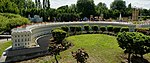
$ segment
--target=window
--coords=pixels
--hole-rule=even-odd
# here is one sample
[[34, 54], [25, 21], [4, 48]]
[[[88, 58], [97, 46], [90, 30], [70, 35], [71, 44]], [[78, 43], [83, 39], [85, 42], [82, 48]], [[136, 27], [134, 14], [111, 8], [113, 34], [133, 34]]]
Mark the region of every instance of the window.
[[24, 36], [22, 35], [21, 35], [22, 37]]
[[17, 42], [16, 38], [15, 41], [16, 42]]
[[20, 44], [17, 45], [20, 46]]
[[23, 43], [23, 38], [22, 41]]
[[28, 40], [29, 41], [30, 41], [29, 37]]
[[26, 46], [26, 43], [25, 44]]
[[17, 46], [17, 44], [14, 45]]
[[28, 35], [29, 37], [29, 34]]
[[26, 36], [26, 35], [25, 34], [25, 36]]
[[26, 42], [26, 37], [25, 40]]
[[20, 37], [19, 34], [18, 37]]

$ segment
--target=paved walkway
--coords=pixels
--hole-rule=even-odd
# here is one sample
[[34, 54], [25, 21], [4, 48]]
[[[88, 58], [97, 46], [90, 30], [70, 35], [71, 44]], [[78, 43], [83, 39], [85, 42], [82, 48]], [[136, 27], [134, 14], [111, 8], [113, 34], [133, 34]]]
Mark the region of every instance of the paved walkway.
[[0, 39], [0, 43], [6, 42], [11, 40], [11, 38], [7, 39], [9, 40], [5, 39]]

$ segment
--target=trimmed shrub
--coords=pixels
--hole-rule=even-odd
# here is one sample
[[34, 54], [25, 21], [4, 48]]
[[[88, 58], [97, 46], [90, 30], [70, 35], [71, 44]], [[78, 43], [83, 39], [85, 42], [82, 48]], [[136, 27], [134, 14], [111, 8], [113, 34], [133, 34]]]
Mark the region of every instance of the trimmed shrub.
[[90, 31], [90, 26], [88, 25], [84, 25], [84, 28], [87, 33]]
[[129, 32], [129, 27], [122, 27], [121, 30], [121, 32]]
[[69, 27], [67, 26], [62, 26], [61, 29], [67, 32], [69, 31]]
[[71, 32], [75, 32], [76, 31], [76, 27], [75, 26], [71, 26], [70, 29]]
[[92, 25], [92, 30], [97, 32], [99, 28], [98, 29], [98, 25], [94, 25], [93, 27]]
[[64, 31], [60, 29], [55, 29], [52, 31], [52, 35], [55, 41], [57, 41], [58, 44], [62, 43], [62, 42], [66, 36], [67, 32]]
[[76, 26], [76, 31], [78, 32], [82, 31], [82, 27], [80, 26]]
[[105, 26], [101, 26], [100, 29], [102, 32], [106, 31], [106, 27]]
[[116, 33], [120, 32], [121, 28], [122, 27], [116, 27], [118, 26], [114, 27], [113, 28], [114, 33]]
[[145, 34], [148, 34], [149, 30], [149, 28], [136, 28], [135, 31], [138, 32]]
[[107, 26], [107, 31], [112, 32], [113, 30], [113, 26]]

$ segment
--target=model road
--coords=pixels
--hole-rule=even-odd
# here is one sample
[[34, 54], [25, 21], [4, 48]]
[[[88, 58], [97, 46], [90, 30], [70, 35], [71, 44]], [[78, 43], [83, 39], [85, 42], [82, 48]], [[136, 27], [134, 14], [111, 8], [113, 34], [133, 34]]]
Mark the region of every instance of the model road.
[[48, 36], [44, 36], [38, 39], [37, 42], [39, 44], [40, 48], [47, 48], [49, 44], [50, 40], [50, 38], [53, 36], [51, 35], [46, 35]]

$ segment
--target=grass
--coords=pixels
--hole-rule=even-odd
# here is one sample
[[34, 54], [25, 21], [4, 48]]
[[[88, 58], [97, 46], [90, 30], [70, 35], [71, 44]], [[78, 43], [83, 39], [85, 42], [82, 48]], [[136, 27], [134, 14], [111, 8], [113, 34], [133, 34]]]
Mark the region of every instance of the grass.
[[[60, 56], [58, 56], [59, 63], [76, 63], [76, 61], [72, 56], [71, 52], [73, 51], [77, 51], [77, 49], [82, 48], [84, 48], [87, 53], [89, 54], [89, 58], [87, 63], [120, 63], [125, 60], [124, 58], [128, 57], [125, 55], [124, 54], [122, 49], [118, 47], [118, 43], [117, 42], [116, 37], [102, 34], [88, 34], [84, 35], [81, 35], [71, 36], [65, 39], [68, 41], [73, 43], [74, 45], [74, 46], [67, 50], [60, 53]], [[55, 61], [54, 56], [44, 56], [46, 57], [41, 57], [34, 59], [26, 61], [20, 62], [23, 63], [55, 63]], [[143, 57], [148, 60], [149, 58], [150, 60], [150, 54], [147, 54]], [[125, 56], [127, 57], [124, 57]]]
[[11, 46], [11, 41], [7, 41], [9, 42], [3, 42], [1, 43], [0, 41], [0, 57], [2, 55], [3, 51], [5, 51], [6, 48], [10, 46]]

